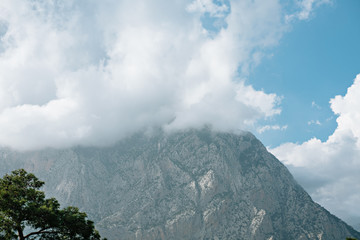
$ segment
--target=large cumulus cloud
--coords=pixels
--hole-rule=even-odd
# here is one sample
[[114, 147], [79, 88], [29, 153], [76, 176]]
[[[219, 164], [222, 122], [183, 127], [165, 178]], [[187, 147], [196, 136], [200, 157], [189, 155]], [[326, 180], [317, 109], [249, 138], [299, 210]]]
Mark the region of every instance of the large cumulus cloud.
[[[0, 145], [22, 150], [46, 147], [66, 147], [79, 144], [86, 145], [108, 144], [136, 131], [153, 126], [162, 127], [168, 130], [210, 124], [215, 128], [222, 130], [252, 128], [257, 120], [271, 117], [280, 113], [280, 96], [255, 89], [247, 82], [246, 77], [250, 70], [260, 62], [267, 49], [277, 44], [287, 25], [287, 16], [303, 11], [302, 1], [296, 1], [294, 12], [286, 12], [279, 0], [223, 0], [219, 1], [199, 0], [168, 1], [124, 0], [89, 1], [62, 0], [1, 0], [0, 5]], [[314, 0], [306, 10], [311, 11]]]
[[[225, 130], [243, 128], [251, 125], [258, 119], [280, 113], [278, 96], [260, 91], [245, 83], [242, 77], [259, 59], [259, 55], [263, 50], [276, 44], [284, 30], [281, 7], [277, 0], [263, 1], [237, 1], [217, 3], [210, 1], [146, 1], [142, 0], [124, 1], [56, 1], [3, 0], [0, 4], [1, 51], [0, 58], [0, 144], [19, 149], [30, 149], [46, 147], [65, 147], [77, 144], [107, 144], [135, 131], [150, 126], [161, 126], [167, 129], [175, 129], [210, 124], [216, 128]], [[207, 13], [214, 18], [221, 18], [226, 24], [215, 31], [203, 27], [202, 17]]]
[[360, 73], [355, 79], [353, 85], [349, 87], [345, 96], [337, 96], [330, 100], [332, 110], [337, 116], [337, 127], [333, 134], [324, 142], [316, 138], [311, 139], [301, 144], [289, 143], [282, 144], [278, 147], [271, 150], [273, 154], [286, 164], [297, 179], [309, 192], [314, 199], [338, 216], [348, 221], [358, 228], [360, 221], [360, 212], [359, 208], [360, 198], [360, 173], [359, 175], [360, 164]]

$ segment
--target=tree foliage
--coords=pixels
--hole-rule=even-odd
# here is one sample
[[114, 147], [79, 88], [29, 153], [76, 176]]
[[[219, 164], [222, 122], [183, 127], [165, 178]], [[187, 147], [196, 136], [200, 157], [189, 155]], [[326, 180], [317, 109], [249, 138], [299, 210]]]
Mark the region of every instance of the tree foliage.
[[9, 240], [14, 239], [25, 240], [32, 240], [36, 239], [47, 240], [101, 240], [100, 235], [95, 229], [93, 222], [87, 219], [86, 213], [80, 212], [78, 208], [74, 207], [68, 207], [60, 210], [60, 205], [55, 198], [46, 199], [44, 192], [39, 190], [45, 183], [41, 181], [33, 174], [28, 173], [23, 169], [13, 171], [10, 175], [6, 174], [0, 181], [0, 240]]

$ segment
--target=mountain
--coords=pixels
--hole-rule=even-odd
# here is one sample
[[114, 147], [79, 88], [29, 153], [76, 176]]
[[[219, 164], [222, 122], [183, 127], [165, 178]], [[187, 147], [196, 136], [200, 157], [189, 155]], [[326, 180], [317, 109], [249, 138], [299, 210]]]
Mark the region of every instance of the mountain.
[[350, 236], [360, 238], [359, 233], [316, 203], [311, 198], [293, 178], [285, 166], [266, 150], [264, 146], [250, 133], [245, 132], [238, 134], [217, 132], [205, 128], [201, 130], [190, 130], [168, 134], [161, 132], [150, 134], [137, 134], [110, 147], [77, 147], [62, 150], [48, 149], [39, 151], [17, 152], [2, 148], [0, 152], [0, 171], [2, 175], [14, 169], [23, 168], [34, 173], [46, 183], [44, 189], [48, 196], [54, 196], [64, 205], [75, 205], [88, 214], [102, 234], [110, 239], [205, 239], [304, 240], [308, 239], [329, 240], [340, 240]]

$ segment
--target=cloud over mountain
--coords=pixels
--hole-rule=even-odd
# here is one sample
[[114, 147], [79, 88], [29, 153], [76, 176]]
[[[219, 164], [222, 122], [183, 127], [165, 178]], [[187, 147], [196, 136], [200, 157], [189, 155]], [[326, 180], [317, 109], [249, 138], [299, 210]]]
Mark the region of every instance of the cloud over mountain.
[[[142, 0], [126, 1], [45, 1], [5, 0], [0, 2], [0, 46], [0, 144], [19, 149], [30, 149], [46, 147], [64, 147], [79, 144], [104, 144], [113, 142], [126, 135], [150, 126], [162, 126], [169, 129], [199, 126], [203, 124], [211, 124], [215, 128], [224, 130], [246, 128], [253, 125], [256, 120], [280, 113], [279, 103], [280, 99], [277, 95], [254, 89], [246, 80], [247, 72], [258, 63], [265, 50], [277, 44], [285, 28], [283, 9], [278, 1], [225, 1], [218, 3], [207, 1], [180, 1], [172, 2], [160, 0], [150, 2]], [[203, 18], [206, 14], [223, 21], [225, 25], [205, 27]]]

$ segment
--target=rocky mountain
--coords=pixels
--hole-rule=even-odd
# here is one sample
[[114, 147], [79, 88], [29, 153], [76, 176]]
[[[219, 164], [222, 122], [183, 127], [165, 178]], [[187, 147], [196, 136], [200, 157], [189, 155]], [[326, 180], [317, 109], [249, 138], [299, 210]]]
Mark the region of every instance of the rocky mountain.
[[360, 233], [356, 231], [313, 201], [307, 193], [298, 185], [284, 165], [268, 152], [264, 146], [250, 133], [235, 134], [215, 132], [207, 128], [200, 130], [191, 130], [169, 134], [160, 132], [151, 134], [137, 134], [110, 147], [77, 147], [63, 150], [49, 149], [40, 151], [18, 152], [7, 149], [0, 149], [0, 174], [22, 167], [34, 173], [47, 183], [44, 189], [48, 196], [54, 196], [64, 205], [77, 205], [94, 220], [102, 235], [112, 239], [199, 239], [300, 240], [307, 239], [330, 240], [344, 239], [349, 236], [360, 238]]

